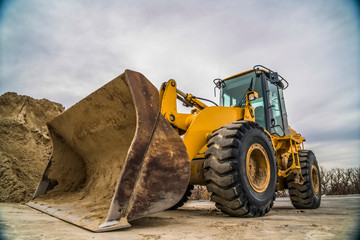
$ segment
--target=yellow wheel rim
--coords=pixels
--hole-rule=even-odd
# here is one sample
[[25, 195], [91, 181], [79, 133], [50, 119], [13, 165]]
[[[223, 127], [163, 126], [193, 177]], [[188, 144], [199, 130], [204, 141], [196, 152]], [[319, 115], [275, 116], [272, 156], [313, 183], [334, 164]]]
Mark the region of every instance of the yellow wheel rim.
[[314, 192], [316, 196], [319, 192], [320, 187], [319, 180], [319, 176], [317, 167], [314, 164], [311, 169], [311, 177], [312, 187], [314, 191]]
[[246, 162], [246, 172], [248, 180], [251, 186], [256, 192], [260, 193], [264, 192], [267, 188], [269, 184], [270, 180], [270, 164], [268, 156], [264, 148], [260, 144], [254, 143], [256, 144], [251, 145], [247, 153]]

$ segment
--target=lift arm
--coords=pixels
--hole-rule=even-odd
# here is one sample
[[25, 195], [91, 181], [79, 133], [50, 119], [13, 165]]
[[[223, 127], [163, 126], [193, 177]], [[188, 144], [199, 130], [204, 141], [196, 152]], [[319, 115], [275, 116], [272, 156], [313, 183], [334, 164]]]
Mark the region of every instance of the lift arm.
[[[194, 115], [198, 113], [202, 110], [208, 107], [208, 106], [191, 94], [184, 94], [181, 90], [177, 89], [175, 80], [172, 79], [167, 82], [163, 83], [160, 89], [159, 94], [160, 111], [164, 116], [180, 133], [184, 133], [188, 128], [193, 120], [195, 116]], [[191, 114], [178, 113], [176, 99], [180, 100], [184, 106], [189, 107], [196, 107], [191, 110]]]

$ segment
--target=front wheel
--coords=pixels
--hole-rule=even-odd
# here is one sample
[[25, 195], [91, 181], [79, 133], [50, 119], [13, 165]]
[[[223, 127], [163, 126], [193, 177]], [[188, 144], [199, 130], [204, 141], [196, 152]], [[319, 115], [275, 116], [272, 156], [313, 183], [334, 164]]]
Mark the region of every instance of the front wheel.
[[216, 203], [216, 207], [226, 214], [233, 216], [241, 216], [245, 215], [256, 216], [262, 216], [269, 212], [275, 199], [275, 195], [277, 175], [276, 161], [272, 144], [270, 138], [256, 122], [238, 121], [226, 125], [213, 133], [208, 143], [208, 148], [205, 154], [206, 159], [204, 163], [206, 185], [209, 192], [213, 192], [210, 199]]
[[[301, 150], [298, 152], [300, 161], [301, 171], [302, 175], [304, 179], [304, 183], [300, 184], [295, 182], [295, 176], [296, 175], [292, 174], [287, 177], [287, 183], [289, 190], [290, 198], [294, 207], [298, 209], [315, 209], [319, 207], [321, 202], [321, 186], [320, 173], [317, 161], [315, 156], [313, 152], [309, 150]], [[289, 167], [293, 161], [291, 156], [288, 162]]]

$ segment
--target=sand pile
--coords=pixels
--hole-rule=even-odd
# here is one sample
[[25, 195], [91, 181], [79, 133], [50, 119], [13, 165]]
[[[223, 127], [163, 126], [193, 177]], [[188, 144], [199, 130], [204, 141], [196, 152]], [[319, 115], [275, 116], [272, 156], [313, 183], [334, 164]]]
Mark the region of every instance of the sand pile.
[[39, 100], [9, 92], [0, 96], [0, 202], [22, 202], [30, 200], [40, 179], [48, 161], [52, 150], [51, 146], [51, 142], [47, 131], [46, 122], [50, 120], [64, 111], [64, 107], [60, 104], [52, 102], [46, 99]]

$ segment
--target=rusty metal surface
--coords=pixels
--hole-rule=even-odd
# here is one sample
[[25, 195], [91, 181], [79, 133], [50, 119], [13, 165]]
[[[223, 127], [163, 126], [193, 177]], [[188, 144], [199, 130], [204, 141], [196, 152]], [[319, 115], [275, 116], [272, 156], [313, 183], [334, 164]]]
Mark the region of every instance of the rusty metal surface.
[[127, 69], [124, 73], [79, 102], [59, 116], [48, 123], [53, 146], [53, 154], [33, 199], [28, 205], [39, 210], [79, 226], [96, 232], [112, 230], [130, 226], [128, 221], [159, 211], [167, 209], [178, 202], [186, 191], [190, 176], [190, 164], [185, 146], [176, 132], [159, 112], [158, 90], [141, 74]]

